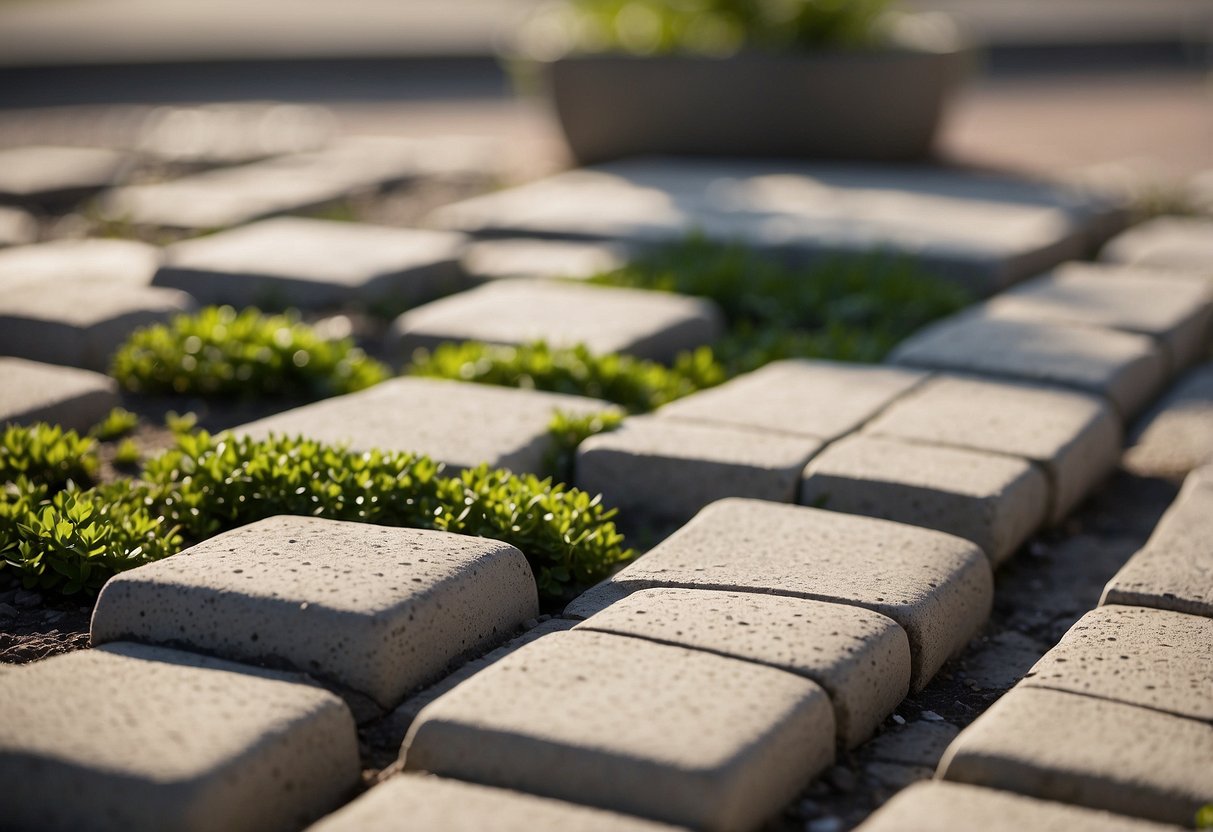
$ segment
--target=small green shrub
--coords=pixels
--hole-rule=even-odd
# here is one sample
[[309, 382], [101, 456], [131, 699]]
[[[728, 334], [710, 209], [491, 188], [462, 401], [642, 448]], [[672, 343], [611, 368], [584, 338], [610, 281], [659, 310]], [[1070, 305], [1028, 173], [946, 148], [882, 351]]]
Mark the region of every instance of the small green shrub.
[[194, 430], [197, 425], [198, 419], [197, 414], [191, 411], [181, 414], [174, 411], [168, 411], [165, 415], [164, 423], [166, 428], [175, 435], [187, 434]]
[[86, 485], [92, 482], [97, 473], [99, 465], [95, 441], [90, 437], [81, 437], [74, 431], [64, 431], [60, 426], [38, 423], [30, 426], [7, 425], [0, 439], [0, 482], [8, 482], [20, 478], [57, 490], [63, 488], [69, 480]]
[[114, 459], [114, 464], [121, 466], [133, 466], [137, 464], [141, 457], [141, 453], [138, 444], [131, 439], [127, 438], [122, 441], [115, 450]]
[[387, 378], [387, 368], [367, 356], [348, 339], [326, 341], [292, 315], [265, 315], [252, 308], [238, 313], [230, 307], [210, 307], [196, 314], [179, 316], [169, 325], [157, 325], [137, 331], [115, 355], [111, 373], [128, 391], [153, 394], [188, 394], [213, 397], [258, 397], [321, 398], [361, 390]]
[[90, 436], [104, 442], [118, 439], [128, 435], [138, 427], [139, 417], [135, 414], [120, 407], [114, 407], [104, 419], [89, 431]]
[[594, 413], [582, 415], [559, 411], [554, 414], [548, 428], [549, 434], [552, 440], [552, 449], [545, 460], [544, 469], [557, 479], [567, 482], [573, 479], [573, 464], [578, 446], [586, 439], [596, 434], [617, 429], [622, 424], [623, 414], [617, 411], [606, 410]]

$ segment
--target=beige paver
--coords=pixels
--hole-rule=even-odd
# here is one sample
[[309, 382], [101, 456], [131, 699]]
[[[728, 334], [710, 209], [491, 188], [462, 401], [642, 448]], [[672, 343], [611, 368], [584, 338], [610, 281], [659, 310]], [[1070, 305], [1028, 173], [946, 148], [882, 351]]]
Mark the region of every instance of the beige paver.
[[1101, 260], [1146, 266], [1171, 268], [1177, 272], [1213, 279], [1213, 219], [1198, 217], [1174, 217], [1166, 216], [1152, 219], [1122, 233], [1107, 244], [1100, 253]]
[[996, 565], [1006, 560], [1046, 520], [1048, 487], [1045, 475], [1029, 461], [970, 450], [916, 444], [857, 434], [838, 441], [814, 458], [805, 469], [799, 493], [800, 504], [891, 520], [946, 532], [976, 542]]
[[4, 826], [16, 830], [149, 830], [292, 830], [335, 808], [359, 780], [359, 759], [353, 718], [339, 698], [298, 678], [168, 649], [129, 644], [114, 644], [46, 659], [0, 676], [7, 717], [0, 721], [0, 776], [14, 788], [6, 789]]
[[953, 832], [966, 829], [980, 829], [986, 832], [1021, 832], [1028, 829], [1037, 832], [1165, 832], [1172, 827], [1114, 814], [1110, 812], [1084, 809], [1049, 801], [1036, 800], [1000, 791], [952, 783], [933, 782], [914, 785], [900, 793], [857, 828], [857, 832]]
[[483, 281], [507, 278], [569, 278], [582, 279], [617, 269], [626, 264], [628, 258], [624, 247], [608, 243], [566, 240], [548, 240], [524, 238], [478, 241], [469, 246], [462, 259], [463, 268], [472, 279]]
[[106, 376], [91, 371], [34, 362], [18, 358], [0, 357], [0, 425], [8, 423], [28, 424], [43, 421], [79, 431], [87, 430], [101, 420], [119, 401], [116, 383]]
[[539, 614], [534, 579], [522, 552], [502, 542], [437, 531], [406, 529], [304, 517], [273, 517], [222, 534], [175, 556], [116, 576], [103, 587], [92, 620], [92, 642], [133, 641], [172, 644], [235, 660], [288, 666], [337, 682], [391, 707], [413, 688], [434, 680], [457, 658], [501, 643], [526, 619]]
[[941, 760], [939, 775], [946, 780], [1001, 789], [1045, 800], [1052, 800], [1168, 823], [1191, 825], [1197, 808], [1213, 799], [1213, 726], [1147, 709], [1065, 692], [1020, 687], [1007, 694], [960, 735]]
[[1161, 348], [1146, 336], [1096, 328], [989, 318], [979, 306], [926, 328], [905, 341], [893, 351], [889, 360], [903, 365], [1054, 384], [1104, 396], [1113, 403], [1122, 417], [1129, 418], [1145, 406], [1162, 386], [1170, 369]]
[[802, 469], [823, 444], [816, 438], [741, 429], [721, 424], [700, 424], [650, 418], [628, 418], [620, 429], [588, 438], [577, 449], [575, 483], [589, 493], [602, 494], [606, 502], [629, 514], [662, 521], [685, 522], [706, 504], [728, 497], [747, 497], [789, 503], [795, 501]]
[[568, 832], [671, 832], [675, 827], [570, 803], [449, 779], [420, 775], [402, 775], [390, 778], [342, 809], [309, 828], [309, 832], [396, 832], [405, 821], [410, 828], [456, 832], [479, 832], [490, 829], [500, 832], [529, 832], [546, 829]]
[[16, 201], [27, 204], [54, 205], [77, 200], [112, 184], [120, 178], [130, 166], [130, 158], [125, 154], [112, 150], [97, 148], [46, 146], [24, 146], [0, 150], [0, 197], [9, 202]]
[[776, 812], [833, 759], [835, 726], [828, 696], [815, 683], [787, 672], [698, 651], [603, 633], [570, 631], [542, 638], [469, 679], [422, 711], [406, 739], [403, 752], [406, 767], [708, 830], [751, 829]]
[[987, 558], [975, 544], [943, 533], [877, 519], [756, 500], [728, 499], [711, 504], [680, 530], [607, 581], [583, 594], [565, 609], [566, 616], [583, 617], [636, 590], [662, 586], [767, 593], [862, 606], [895, 620], [908, 634], [913, 662], [911, 690], [921, 689], [948, 657], [958, 652], [985, 623], [992, 603], [992, 576]]
[[903, 630], [888, 617], [858, 607], [770, 595], [683, 589], [660, 588], [638, 591], [578, 624], [576, 628], [643, 638], [773, 666], [810, 679], [825, 689], [833, 702], [839, 741], [851, 748], [869, 738], [886, 716], [894, 710], [908, 692], [911, 665], [908, 641]]
[[1101, 601], [1103, 605], [1127, 605], [1155, 608], [1194, 615], [1213, 617], [1213, 518], [1213, 466], [1207, 466], [1194, 472], [1186, 479], [1180, 495], [1160, 521], [1146, 546], [1134, 555], [1105, 587]]
[[22, 246], [0, 252], [0, 288], [6, 291], [29, 285], [41, 285], [45, 291], [55, 292], [66, 285], [79, 281], [98, 282], [114, 285], [145, 286], [149, 284], [160, 260], [160, 250], [151, 245], [133, 240], [109, 239], [62, 239], [26, 246]]
[[1098, 607], [1082, 617], [1053, 648], [1026, 675], [1021, 685], [1062, 690], [1145, 707], [1194, 720], [1213, 722], [1213, 619], [1156, 609], [1115, 605]]
[[235, 428], [237, 433], [261, 438], [270, 434], [303, 436], [330, 443], [346, 443], [359, 450], [381, 449], [423, 453], [454, 468], [474, 467], [482, 463], [519, 472], [542, 472], [553, 444], [548, 428], [556, 411], [580, 415], [613, 409], [608, 403], [588, 398], [451, 381], [408, 377], [387, 381], [365, 391], [310, 404]]
[[37, 238], [38, 232], [37, 222], [31, 214], [16, 208], [5, 206], [0, 206], [0, 247], [21, 245], [34, 242]]
[[154, 277], [155, 284], [187, 291], [202, 303], [313, 308], [385, 300], [412, 306], [466, 286], [458, 261], [465, 243], [464, 235], [421, 229], [390, 228], [365, 224], [282, 216], [167, 247], [165, 261]]
[[1184, 375], [1133, 427], [1123, 461], [1126, 468], [1134, 473], [1145, 476], [1181, 477], [1196, 468], [1213, 460], [1213, 363], [1207, 363]]
[[444, 342], [476, 341], [514, 345], [542, 340], [554, 346], [586, 345], [594, 354], [625, 353], [670, 363], [678, 353], [715, 341], [723, 332], [723, 317], [711, 301], [668, 293], [545, 280], [498, 281], [407, 311], [393, 322], [388, 339], [388, 352], [405, 361], [419, 348], [433, 348]]
[[1181, 368], [1193, 362], [1208, 345], [1213, 312], [1213, 285], [1169, 275], [1167, 271], [1145, 267], [1082, 263], [1066, 263], [1047, 274], [1008, 290], [987, 302], [986, 307], [991, 317], [1017, 320], [1082, 324], [1148, 335], [1162, 343], [1174, 368]]
[[1122, 441], [1121, 424], [1108, 404], [1097, 396], [1043, 386], [952, 375], [937, 375], [892, 405], [865, 428], [865, 434], [1006, 454], [1037, 462], [1048, 473], [1050, 482], [1050, 522], [1057, 523], [1070, 513], [1093, 488], [1116, 468]]
[[905, 369], [814, 360], [794, 359], [774, 362], [758, 370], [738, 377], [720, 386], [699, 392], [666, 405], [657, 412], [657, 417], [717, 423], [831, 440], [851, 432], [925, 379], [925, 373]]

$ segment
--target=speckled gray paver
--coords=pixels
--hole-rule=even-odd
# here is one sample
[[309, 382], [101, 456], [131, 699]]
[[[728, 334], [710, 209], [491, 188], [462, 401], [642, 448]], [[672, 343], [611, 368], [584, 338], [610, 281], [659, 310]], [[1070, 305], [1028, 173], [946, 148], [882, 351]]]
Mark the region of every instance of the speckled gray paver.
[[0, 251], [0, 289], [7, 291], [29, 285], [37, 285], [50, 292], [80, 281], [104, 283], [110, 285], [147, 286], [150, 282], [160, 260], [160, 251], [155, 247], [138, 241], [114, 239], [62, 239]]
[[892, 353], [889, 360], [902, 365], [1053, 384], [1107, 397], [1123, 417], [1131, 417], [1151, 400], [1164, 383], [1170, 366], [1160, 347], [1146, 336], [1097, 328], [989, 318], [980, 307], [952, 317], [927, 328], [903, 342]]
[[1049, 491], [1044, 474], [1029, 461], [968, 450], [908, 443], [893, 439], [856, 435], [837, 441], [812, 460], [805, 469], [799, 493], [800, 504], [901, 522], [954, 534], [977, 543], [996, 566], [1008, 558], [1045, 521]]
[[465, 285], [458, 262], [464, 242], [463, 235], [428, 230], [392, 228], [355, 223], [288, 217], [269, 220], [169, 246], [154, 280], [155, 284], [184, 290], [206, 304], [263, 305], [315, 308], [364, 301], [386, 300], [413, 305], [461, 288]]
[[708, 830], [751, 829], [776, 812], [833, 759], [835, 725], [827, 694], [813, 682], [787, 672], [698, 651], [603, 633], [570, 631], [543, 637], [466, 681], [422, 711], [406, 739], [403, 751], [406, 767]]
[[543, 280], [497, 281], [405, 312], [393, 323], [388, 340], [389, 353], [406, 361], [417, 348], [433, 348], [444, 342], [477, 341], [499, 344], [519, 344], [542, 340], [555, 347], [584, 343], [594, 354], [625, 353], [668, 363], [678, 354], [716, 340], [723, 332], [723, 318], [711, 301], [668, 293]]
[[307, 405], [236, 428], [236, 433], [261, 438], [270, 434], [300, 436], [331, 443], [346, 443], [358, 450], [380, 449], [422, 453], [455, 468], [474, 467], [482, 463], [519, 472], [542, 472], [553, 441], [548, 431], [553, 414], [559, 411], [575, 414], [597, 413], [612, 407], [595, 399], [442, 380], [405, 377], [385, 382], [368, 390]]
[[747, 497], [788, 503], [795, 502], [800, 476], [806, 462], [821, 448], [821, 442], [813, 438], [742, 429], [722, 424], [700, 424], [650, 418], [628, 418], [620, 429], [586, 439], [577, 450], [575, 484], [589, 493], [602, 494], [606, 503], [629, 513], [657, 520], [684, 522], [712, 501], [729, 497]]
[[532, 832], [536, 830], [560, 830], [566, 832], [672, 832], [675, 827], [570, 803], [460, 781], [421, 775], [403, 775], [390, 778], [336, 813], [309, 828], [308, 832], [398, 832], [403, 821], [412, 829], [452, 832], [479, 832], [490, 829], [496, 832]]
[[912, 786], [899, 794], [857, 828], [857, 832], [957, 832], [961, 830], [980, 829], [988, 832], [1128, 832], [1173, 832], [1174, 828], [1103, 811], [1084, 809], [1050, 801], [1037, 800], [1001, 791], [951, 783], [932, 782]]
[[103, 371], [108, 369], [113, 352], [138, 328], [166, 321], [195, 307], [193, 299], [185, 293], [170, 289], [135, 285], [121, 285], [86, 281], [72, 283], [68, 290], [52, 291], [41, 285], [28, 285], [3, 294], [0, 298], [0, 354]]
[[1115, 469], [1120, 452], [1122, 429], [1111, 407], [1099, 397], [1049, 387], [960, 376], [939, 375], [893, 404], [864, 429], [867, 434], [1010, 455], [1037, 462], [1050, 476], [1050, 522], [1060, 522], [1100, 482]]
[[4, 826], [8, 829], [71, 832], [78, 830], [248, 830], [293, 830], [337, 806], [358, 781], [359, 759], [353, 719], [339, 697], [294, 677], [173, 650], [130, 644], [115, 644], [43, 660], [0, 676], [7, 717], [0, 721], [0, 777], [21, 787], [6, 789]]
[[911, 663], [908, 641], [903, 630], [888, 617], [858, 607], [771, 595], [670, 588], [655, 588], [634, 593], [578, 624], [577, 629], [613, 633], [701, 650], [776, 667], [813, 680], [827, 691], [833, 703], [839, 741], [850, 748], [867, 739], [908, 693]]
[[948, 750], [940, 764], [939, 775], [948, 780], [1016, 792], [1031, 797], [1079, 805], [1167, 823], [1191, 824], [1197, 808], [1213, 799], [1213, 726], [1147, 709], [1065, 692], [1021, 687], [1010, 692], [965, 730]]
[[1155, 218], [1122, 233], [1103, 248], [1100, 255], [1103, 260], [1137, 265], [1167, 268], [1213, 281], [1213, 219], [1197, 217], [1167, 217]]
[[1179, 496], [1159, 522], [1146, 546], [1134, 555], [1105, 587], [1101, 603], [1150, 607], [1213, 618], [1213, 464], [1193, 472], [1186, 480]]
[[1181, 477], [1197, 467], [1213, 461], [1213, 364], [1204, 364], [1185, 375], [1134, 425], [1124, 457], [1124, 467], [1137, 474], [1147, 476]]
[[1208, 345], [1213, 311], [1213, 285], [1168, 275], [1166, 271], [1141, 267], [1077, 263], [1064, 264], [1048, 274], [1006, 291], [987, 302], [986, 309], [994, 318], [1044, 322], [1082, 324], [1148, 335], [1162, 343], [1174, 368], [1182, 368], [1195, 360]]
[[738, 377], [720, 386], [696, 393], [665, 406], [656, 413], [661, 418], [708, 422], [832, 440], [852, 431], [924, 380], [928, 374], [907, 369], [811, 360], [793, 359], [771, 363], [760, 369]]
[[1149, 708], [1185, 718], [1213, 723], [1213, 619], [1163, 610], [1130, 606], [1110, 605], [1096, 608], [1082, 617], [1053, 648], [1026, 675], [1021, 685], [1056, 689]]
[[314, 518], [276, 516], [217, 536], [171, 558], [121, 574], [105, 584], [93, 615], [92, 642], [129, 641], [169, 643], [234, 660], [283, 664], [339, 683], [390, 707], [412, 689], [433, 680], [458, 657], [505, 640], [523, 621], [538, 614], [535, 582], [523, 554], [501, 542], [436, 531], [401, 529]]
[[756, 500], [727, 499], [709, 505], [684, 527], [616, 575], [574, 600], [564, 612], [573, 617], [585, 617], [635, 590], [663, 586], [768, 593], [862, 606], [895, 620], [908, 634], [913, 662], [911, 689], [920, 690], [946, 660], [961, 649], [986, 621], [992, 604], [992, 574], [987, 558], [975, 544], [950, 535], [883, 520]]
[[115, 382], [106, 376], [86, 370], [39, 363], [17, 358], [0, 357], [0, 426], [10, 422], [22, 424], [44, 421], [79, 431], [86, 431], [101, 420], [120, 401]]
[[55, 205], [80, 199], [115, 183], [129, 167], [130, 158], [117, 151], [95, 148], [44, 146], [27, 146], [0, 150], [0, 200], [34, 205]]
[[473, 280], [483, 281], [507, 278], [586, 278], [622, 267], [627, 261], [626, 250], [622, 246], [610, 243], [517, 238], [475, 242], [469, 246], [462, 260], [463, 268]]
[[0, 247], [19, 245], [35, 242], [38, 235], [37, 223], [33, 216], [19, 209], [0, 205]]

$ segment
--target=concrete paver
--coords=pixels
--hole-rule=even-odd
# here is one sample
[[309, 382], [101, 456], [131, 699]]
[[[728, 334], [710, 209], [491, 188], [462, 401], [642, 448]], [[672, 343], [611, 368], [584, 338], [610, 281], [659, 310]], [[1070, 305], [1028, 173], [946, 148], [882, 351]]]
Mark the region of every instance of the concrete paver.
[[86, 431], [101, 420], [120, 401], [115, 382], [106, 376], [86, 370], [39, 363], [18, 358], [0, 357], [0, 424], [10, 423], [27, 424], [44, 421], [79, 431]]
[[43, 206], [53, 206], [76, 201], [113, 184], [129, 169], [131, 159], [126, 154], [108, 149], [92, 148], [45, 146], [26, 146], [0, 150], [0, 201]]
[[478, 241], [469, 246], [462, 260], [463, 268], [473, 280], [482, 281], [510, 278], [566, 278], [581, 279], [617, 269], [626, 264], [628, 257], [624, 246], [608, 243], [517, 238]]
[[110, 285], [149, 286], [160, 259], [160, 251], [155, 247], [138, 241], [114, 239], [63, 239], [9, 249], [0, 253], [0, 286], [6, 291], [29, 285], [37, 285], [48, 291], [81, 281], [104, 283]]
[[693, 650], [602, 633], [573, 631], [544, 637], [477, 674], [423, 710], [406, 739], [403, 753], [406, 767], [708, 830], [750, 829], [776, 812], [833, 759], [835, 725], [827, 695], [817, 684], [788, 672]]
[[1165, 216], [1155, 218], [1127, 230], [1109, 242], [1099, 254], [1102, 260], [1136, 265], [1167, 268], [1213, 281], [1213, 219], [1198, 217], [1177, 217]]
[[0, 247], [19, 245], [35, 242], [38, 235], [37, 223], [33, 216], [22, 210], [6, 206], [0, 206]]
[[171, 558], [117, 575], [102, 590], [92, 618], [92, 642], [135, 641], [177, 645], [233, 660], [288, 666], [335, 682], [369, 696], [383, 707], [391, 707], [412, 689], [436, 679], [457, 658], [503, 641], [525, 620], [539, 614], [534, 580], [524, 555], [513, 547], [496, 541], [436, 531], [393, 528], [305, 517], [274, 517], [219, 535]]
[[1134, 424], [1122, 464], [1130, 471], [1145, 476], [1182, 477], [1194, 469], [1213, 460], [1213, 363], [1206, 363], [1186, 374], [1140, 419]]

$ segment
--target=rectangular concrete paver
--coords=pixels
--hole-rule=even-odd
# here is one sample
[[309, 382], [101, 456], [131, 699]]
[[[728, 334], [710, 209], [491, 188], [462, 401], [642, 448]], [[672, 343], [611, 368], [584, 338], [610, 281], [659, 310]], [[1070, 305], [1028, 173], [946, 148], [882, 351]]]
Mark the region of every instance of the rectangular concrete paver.
[[60, 425], [67, 429], [86, 431], [104, 418], [109, 411], [120, 403], [116, 383], [106, 376], [91, 371], [40, 363], [18, 358], [0, 357], [0, 425], [8, 423], [28, 424], [43, 421]]
[[0, 150], [0, 201], [42, 206], [59, 206], [79, 200], [115, 183], [130, 167], [131, 157], [118, 151], [96, 148], [45, 146], [24, 146]]
[[707, 830], [750, 830], [775, 813], [833, 759], [835, 726], [828, 696], [813, 682], [784, 671], [693, 650], [604, 633], [571, 631], [542, 638], [476, 675], [424, 709], [412, 727], [402, 750], [406, 767]]
[[1184, 375], [1153, 407], [1134, 424], [1124, 456], [1124, 466], [1133, 473], [1145, 476], [1182, 477], [1197, 467], [1213, 461], [1213, 363], [1206, 363]]
[[584, 343], [594, 354], [624, 353], [669, 363], [677, 354], [714, 341], [723, 333], [723, 319], [716, 305], [707, 300], [668, 293], [544, 280], [514, 280], [494, 282], [405, 312], [393, 323], [388, 339], [388, 353], [406, 362], [417, 348], [433, 348], [444, 342], [480, 341], [489, 343], [515, 345], [541, 340], [560, 348]]
[[148, 286], [160, 261], [160, 250], [151, 245], [133, 240], [109, 239], [61, 239], [33, 245], [16, 247], [0, 253], [0, 289], [7, 291], [30, 285], [37, 285], [52, 293], [66, 284], [84, 281], [117, 285]]
[[451, 381], [407, 377], [384, 382], [368, 390], [303, 406], [236, 428], [236, 433], [261, 438], [270, 434], [300, 436], [331, 443], [346, 443], [359, 450], [379, 449], [423, 453], [454, 468], [469, 468], [485, 463], [523, 473], [542, 473], [553, 442], [548, 430], [553, 415], [559, 411], [579, 415], [611, 410], [611, 405], [596, 399]]
[[294, 677], [173, 650], [129, 644], [115, 644], [43, 660], [0, 676], [6, 715], [0, 722], [0, 774], [11, 787], [5, 789], [5, 829], [68, 832], [84, 829], [120, 832], [167, 830], [293, 830], [336, 807], [359, 780], [359, 763], [354, 721], [340, 698]]
[[382, 707], [391, 707], [412, 689], [434, 680], [457, 658], [504, 641], [525, 620], [539, 614], [534, 579], [522, 552], [502, 542], [436, 531], [403, 529], [304, 517], [274, 517], [219, 535], [171, 558], [121, 574], [105, 584], [93, 614], [92, 642], [135, 641], [178, 645], [232, 660], [283, 665], [327, 679], [371, 697]]
[[892, 405], [865, 428], [866, 434], [1010, 455], [1037, 462], [1048, 474], [1050, 482], [1050, 521], [1055, 524], [1069, 514], [1093, 488], [1115, 469], [1120, 452], [1122, 437], [1120, 423], [1110, 406], [1099, 397], [1050, 387], [961, 376], [937, 375]]
[[203, 303], [309, 308], [385, 300], [411, 305], [463, 288], [465, 284], [458, 262], [464, 243], [463, 235], [429, 230], [393, 228], [353, 223], [283, 216], [201, 238], [179, 242], [166, 248], [165, 261], [155, 275], [154, 284], [186, 291]]
[[1213, 219], [1202, 217], [1179, 217], [1165, 216], [1152, 219], [1122, 233], [1107, 244], [1102, 250], [1100, 256], [1105, 261], [1171, 269], [1178, 273], [1213, 281]]
[[469, 246], [462, 260], [463, 268], [473, 280], [484, 281], [508, 278], [586, 278], [623, 267], [628, 260], [626, 248], [618, 244], [565, 240], [549, 240], [526, 238], [478, 241]]
[[861, 365], [815, 360], [794, 359], [775, 362], [716, 387], [696, 393], [666, 405], [656, 413], [661, 418], [707, 422], [831, 440], [851, 432], [926, 379], [927, 374], [907, 369]]
[[606, 503], [625, 512], [628, 518], [642, 518], [656, 522], [685, 522], [707, 504], [728, 497], [745, 497], [789, 503], [795, 501], [801, 473], [806, 463], [821, 447], [821, 442], [813, 438], [742, 429], [723, 424], [682, 422], [648, 417], [628, 418], [620, 429], [588, 438], [577, 448], [575, 484], [589, 493], [602, 494]]
[[574, 600], [564, 611], [569, 617], [586, 617], [636, 590], [662, 586], [765, 593], [856, 605], [892, 618], [908, 633], [913, 663], [911, 689], [917, 690], [984, 625], [992, 604], [992, 574], [987, 558], [975, 544], [950, 535], [883, 520], [756, 500], [727, 499], [709, 505], [684, 527], [616, 575]]
[[1146, 546], [1134, 555], [1105, 587], [1100, 604], [1148, 607], [1213, 618], [1213, 464], [1193, 472], [1186, 480], [1179, 496], [1159, 522]]
[[1066, 692], [1020, 686], [1008, 693], [959, 736], [940, 763], [939, 776], [947, 780], [1015, 792], [1030, 797], [1078, 805], [1166, 823], [1191, 825], [1199, 807], [1213, 800], [1213, 726], [1147, 709]]
[[839, 742], [851, 748], [867, 739], [908, 693], [911, 663], [906, 633], [890, 618], [858, 607], [770, 595], [670, 588], [658, 588], [638, 591], [579, 623], [576, 628], [642, 638], [741, 659], [779, 668], [810, 679], [824, 688], [833, 703]]
[[0, 205], [0, 248], [7, 246], [14, 246], [32, 243], [37, 239], [38, 233], [37, 222], [31, 214], [19, 209]]
[[1011, 556], [1045, 521], [1048, 498], [1047, 478], [1036, 466], [1025, 460], [962, 449], [908, 443], [898, 440], [856, 434], [838, 441], [813, 459], [804, 471], [799, 494], [800, 504], [886, 519], [946, 532], [976, 542], [997, 566]]

